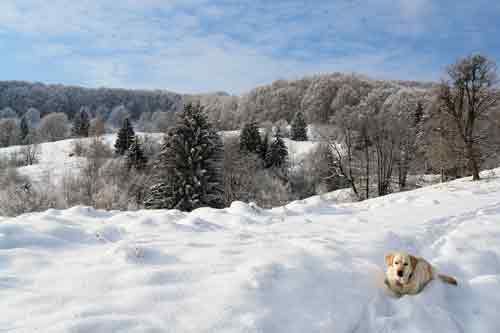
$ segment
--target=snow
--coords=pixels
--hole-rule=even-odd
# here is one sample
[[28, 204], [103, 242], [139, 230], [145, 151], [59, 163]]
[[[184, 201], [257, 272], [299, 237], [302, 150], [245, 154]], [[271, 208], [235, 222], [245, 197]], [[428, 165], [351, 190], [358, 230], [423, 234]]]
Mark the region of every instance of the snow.
[[[0, 329], [9, 332], [372, 332], [500, 332], [500, 276], [500, 169], [488, 173], [488, 178], [478, 183], [465, 179], [356, 203], [336, 203], [337, 195], [318, 196], [269, 210], [237, 201], [224, 210], [204, 208], [188, 213], [161, 210], [128, 212], [105, 212], [83, 207], [34, 213], [0, 220]], [[434, 280], [420, 295], [391, 298], [383, 288], [384, 254], [396, 250], [404, 250], [424, 257], [442, 271], [459, 279], [459, 287], [454, 287]]]
[[[81, 140], [84, 142], [91, 139], [69, 139], [59, 141], [40, 144], [39, 164], [17, 168], [21, 175], [30, 177], [34, 181], [41, 181], [45, 182], [49, 180], [55, 184], [64, 176], [69, 173], [78, 172], [79, 167], [84, 160], [84, 157], [70, 156], [73, 151], [75, 141]], [[290, 160], [294, 166], [299, 165], [318, 144], [317, 142], [300, 142], [284, 139], [286, 145], [289, 150], [289, 156]], [[4, 157], [8, 158], [10, 154], [20, 150], [21, 146], [13, 146], [5, 148], [0, 148], [0, 157]], [[112, 149], [116, 140], [116, 134], [107, 134], [102, 137], [103, 141]], [[141, 137], [147, 135], [161, 143], [163, 137], [163, 133], [136, 133]], [[239, 135], [239, 131], [226, 131], [220, 133], [225, 137], [231, 137]]]

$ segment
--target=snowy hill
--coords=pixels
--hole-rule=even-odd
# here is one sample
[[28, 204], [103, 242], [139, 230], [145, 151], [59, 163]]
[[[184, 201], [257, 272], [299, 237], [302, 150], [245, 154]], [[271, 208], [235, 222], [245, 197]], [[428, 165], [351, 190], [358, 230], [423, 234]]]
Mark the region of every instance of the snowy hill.
[[[270, 210], [236, 202], [228, 209], [199, 209], [189, 214], [175, 211], [104, 212], [82, 207], [61, 211], [52, 210], [0, 221], [0, 331], [19, 332], [301, 332], [500, 332], [500, 326], [500, 173], [500, 169], [481, 182], [473, 183], [466, 179], [357, 203], [336, 205], [326, 197], [315, 197]], [[385, 253], [394, 250], [404, 250], [423, 256], [445, 273], [455, 276], [459, 281], [459, 288], [433, 282], [419, 295], [393, 299], [384, 292], [382, 285]]]
[[[53, 142], [49, 142], [40, 144], [40, 155], [39, 163], [34, 165], [17, 168], [21, 174], [29, 177], [35, 181], [48, 178], [55, 182], [68, 173], [77, 172], [80, 165], [84, 159], [82, 157], [70, 156], [73, 151], [74, 142], [80, 140], [86, 141], [91, 139], [69, 139]], [[290, 160], [294, 166], [302, 162], [313, 149], [317, 147], [318, 143], [309, 141], [305, 142], [301, 142], [284, 139], [286, 145], [289, 150]], [[8, 158], [10, 154], [20, 150], [21, 146], [12, 146], [5, 148], [0, 148], [0, 157]], [[103, 136], [103, 141], [112, 149], [116, 139], [116, 134], [108, 134]], [[150, 137], [161, 142], [163, 135], [162, 133], [147, 133]], [[239, 135], [239, 131], [228, 131], [221, 133], [226, 137], [231, 137]], [[146, 133], [137, 133], [143, 137]]]

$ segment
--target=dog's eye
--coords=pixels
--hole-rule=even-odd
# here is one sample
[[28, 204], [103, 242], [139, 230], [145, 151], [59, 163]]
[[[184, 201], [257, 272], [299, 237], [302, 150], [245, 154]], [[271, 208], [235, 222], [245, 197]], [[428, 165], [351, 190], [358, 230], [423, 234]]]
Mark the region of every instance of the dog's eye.
[[396, 265], [400, 263], [396, 261], [395, 263]]
[[404, 263], [404, 266], [408, 266], [408, 263]]

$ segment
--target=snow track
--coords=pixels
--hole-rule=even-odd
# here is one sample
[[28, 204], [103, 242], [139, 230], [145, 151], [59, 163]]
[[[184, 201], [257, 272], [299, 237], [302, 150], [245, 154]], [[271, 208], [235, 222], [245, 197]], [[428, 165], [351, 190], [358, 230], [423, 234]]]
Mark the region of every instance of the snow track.
[[[0, 221], [0, 332], [267, 332], [271, 333], [318, 332], [499, 332], [500, 278], [500, 179], [492, 177], [478, 183], [462, 180], [358, 203], [338, 205], [324, 197], [314, 197], [270, 210], [237, 202], [225, 210], [200, 209], [188, 214], [172, 211], [106, 212], [80, 207], [62, 211], [52, 210]], [[460, 281], [457, 288], [434, 281], [421, 294], [394, 299], [388, 296], [383, 287], [384, 255], [392, 250], [405, 250], [425, 257], [444, 273], [454, 276]]]

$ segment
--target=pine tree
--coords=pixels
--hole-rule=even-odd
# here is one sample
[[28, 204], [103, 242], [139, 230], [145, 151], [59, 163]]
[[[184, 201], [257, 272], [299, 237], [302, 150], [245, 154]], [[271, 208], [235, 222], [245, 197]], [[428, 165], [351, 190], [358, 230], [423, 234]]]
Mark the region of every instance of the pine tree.
[[261, 139], [259, 131], [257, 126], [255, 122], [246, 123], [241, 131], [240, 138], [240, 151], [250, 152], [257, 153], [261, 143]]
[[123, 124], [118, 133], [116, 141], [114, 146], [115, 148], [115, 153], [118, 155], [124, 155], [128, 150], [134, 141], [135, 137], [135, 133], [127, 117], [123, 122]]
[[30, 133], [30, 129], [29, 128], [28, 123], [25, 117], [22, 117], [20, 124], [20, 141], [21, 143], [25, 143], [27, 138]]
[[145, 202], [146, 208], [159, 209], [176, 209], [187, 211], [206, 206], [218, 208], [223, 207], [223, 147], [222, 140], [209, 123], [200, 105], [187, 104], [183, 112], [179, 114], [177, 122], [167, 135], [158, 159], [154, 167], [159, 182], [150, 189], [150, 193]]
[[307, 135], [307, 125], [303, 115], [300, 111], [296, 113], [291, 125], [291, 139], [297, 141], [306, 141], [308, 140]]
[[82, 110], [77, 114], [76, 114], [73, 121], [72, 132], [73, 136], [76, 137], [87, 137], [89, 136], [89, 132], [90, 122], [89, 116], [86, 110]]
[[286, 146], [282, 138], [279, 130], [278, 129], [275, 139], [271, 144], [266, 155], [266, 166], [269, 168], [283, 168], [286, 166], [288, 155], [288, 151]]
[[258, 150], [258, 154], [261, 159], [265, 162], [266, 160], [267, 153], [269, 149], [269, 132], [266, 132], [266, 133], [259, 146]]
[[133, 168], [136, 170], [140, 171], [145, 169], [147, 163], [147, 159], [145, 156], [138, 137], [136, 135], [133, 142], [127, 152], [126, 157], [126, 165], [129, 170]]

